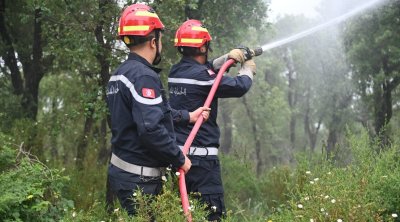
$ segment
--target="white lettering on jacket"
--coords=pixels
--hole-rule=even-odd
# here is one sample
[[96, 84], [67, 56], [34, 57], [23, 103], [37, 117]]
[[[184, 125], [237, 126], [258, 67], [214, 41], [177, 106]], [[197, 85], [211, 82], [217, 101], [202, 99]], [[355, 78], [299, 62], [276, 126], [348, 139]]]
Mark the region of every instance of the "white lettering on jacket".
[[181, 87], [173, 86], [175, 87], [170, 87], [170, 94], [172, 94], [176, 96], [182, 95], [186, 96], [186, 88], [182, 87]]
[[117, 94], [119, 92], [119, 88], [116, 86], [113, 85], [111, 86], [107, 89], [106, 94], [107, 95]]

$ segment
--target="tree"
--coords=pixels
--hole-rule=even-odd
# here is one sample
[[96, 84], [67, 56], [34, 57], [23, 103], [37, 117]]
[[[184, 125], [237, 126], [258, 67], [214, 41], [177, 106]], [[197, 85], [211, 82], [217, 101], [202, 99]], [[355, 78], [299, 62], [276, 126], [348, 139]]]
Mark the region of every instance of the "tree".
[[10, 77], [15, 95], [22, 95], [21, 100], [22, 108], [26, 117], [36, 121], [38, 106], [39, 84], [44, 75], [51, 67], [54, 57], [50, 51], [44, 52], [49, 37], [43, 29], [45, 19], [43, 18], [51, 13], [46, 6], [46, 2], [27, 1], [12, 1], [0, 0], [0, 28], [2, 44], [3, 44], [1, 55], [9, 71], [6, 74]]
[[350, 21], [345, 31], [345, 45], [347, 54], [352, 66], [354, 82], [357, 86], [358, 93], [365, 104], [373, 114], [374, 128], [374, 133], [381, 144], [382, 148], [390, 144], [390, 128], [389, 124], [392, 117], [394, 101], [392, 95], [400, 83], [400, 63], [397, 61], [400, 56], [400, 27], [398, 23], [400, 10], [400, 3], [397, 1], [390, 1], [378, 9], [359, 16], [359, 17]]

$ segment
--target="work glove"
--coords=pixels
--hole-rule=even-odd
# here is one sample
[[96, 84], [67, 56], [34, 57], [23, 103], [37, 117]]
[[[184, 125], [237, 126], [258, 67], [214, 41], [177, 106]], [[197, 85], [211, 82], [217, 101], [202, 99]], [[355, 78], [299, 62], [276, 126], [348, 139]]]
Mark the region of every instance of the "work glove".
[[256, 65], [253, 59], [251, 59], [249, 60], [244, 62], [240, 70], [239, 71], [239, 75], [246, 75], [250, 77], [253, 81], [253, 78], [256, 73]]
[[[233, 49], [228, 53], [223, 55], [218, 58], [214, 59], [212, 63], [213, 65], [214, 70], [219, 70], [225, 62], [229, 59], [234, 59], [235, 61], [241, 63], [242, 65], [244, 61], [245, 63], [245, 57], [244, 52], [240, 49]], [[236, 65], [234, 64], [231, 66], [235, 67]]]
[[244, 63], [246, 59], [244, 53], [241, 49], [235, 49], [231, 50], [228, 54], [228, 58], [230, 59], [234, 59], [237, 63], [238, 62], [242, 64]]

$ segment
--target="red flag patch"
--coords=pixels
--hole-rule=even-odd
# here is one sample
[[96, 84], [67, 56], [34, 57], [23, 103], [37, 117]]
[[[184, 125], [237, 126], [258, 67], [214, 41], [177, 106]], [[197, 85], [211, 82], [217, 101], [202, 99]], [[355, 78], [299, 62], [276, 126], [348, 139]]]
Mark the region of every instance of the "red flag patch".
[[208, 72], [210, 76], [215, 74], [215, 73], [212, 69], [208, 69], [207, 72]]
[[142, 88], [142, 93], [143, 97], [154, 99], [155, 97], [155, 93], [154, 89], [146, 88]]

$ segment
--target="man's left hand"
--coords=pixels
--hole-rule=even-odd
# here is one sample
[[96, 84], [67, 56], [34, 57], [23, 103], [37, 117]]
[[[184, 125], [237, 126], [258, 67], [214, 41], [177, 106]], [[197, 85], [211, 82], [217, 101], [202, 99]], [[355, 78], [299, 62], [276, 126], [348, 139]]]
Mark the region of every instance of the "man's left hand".
[[203, 122], [207, 121], [209, 117], [210, 111], [212, 109], [204, 107], [199, 107], [199, 108], [192, 112], [189, 112], [190, 119], [189, 122], [191, 123], [195, 123], [199, 117], [201, 114], [203, 118]]

